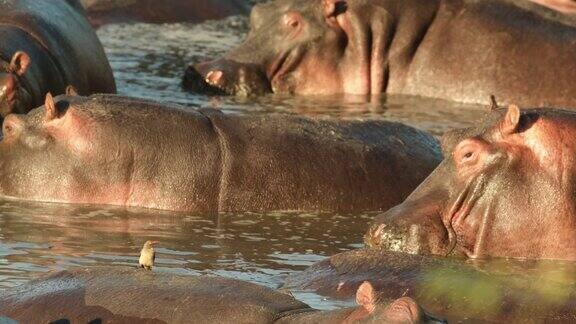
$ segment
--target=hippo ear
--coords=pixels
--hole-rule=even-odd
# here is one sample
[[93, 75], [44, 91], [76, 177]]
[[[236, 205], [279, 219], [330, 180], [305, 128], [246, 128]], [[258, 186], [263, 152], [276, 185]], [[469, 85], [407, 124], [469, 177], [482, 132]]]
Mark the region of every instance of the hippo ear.
[[347, 8], [347, 2], [342, 0], [322, 0], [323, 4], [324, 14], [326, 18], [329, 18], [334, 17], [345, 12]]
[[30, 58], [28, 54], [24, 52], [20, 51], [17, 51], [13, 56], [10, 63], [10, 69], [15, 73], [20, 76], [24, 74], [27, 70], [29, 66], [30, 62]]
[[57, 117], [58, 113], [56, 107], [56, 105], [52, 96], [50, 92], [46, 94], [45, 103], [45, 121], [47, 122], [53, 120]]
[[368, 313], [372, 313], [375, 309], [377, 300], [375, 292], [373, 287], [368, 281], [364, 281], [360, 286], [357, 291], [356, 296], [356, 300], [357, 304], [361, 305]]
[[65, 93], [66, 95], [71, 96], [78, 96], [78, 93], [75, 87], [71, 85], [68, 85], [66, 88]]
[[520, 118], [520, 110], [518, 106], [514, 105], [510, 105], [503, 120], [501, 124], [500, 130], [503, 135], [509, 135], [514, 133], [517, 129], [519, 124]]

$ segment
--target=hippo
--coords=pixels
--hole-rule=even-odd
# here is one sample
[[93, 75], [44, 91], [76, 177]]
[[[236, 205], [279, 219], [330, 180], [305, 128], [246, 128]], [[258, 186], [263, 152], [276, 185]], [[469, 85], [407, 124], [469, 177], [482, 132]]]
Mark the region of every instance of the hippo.
[[440, 163], [441, 155], [436, 139], [426, 133], [402, 124], [383, 121], [349, 121], [317, 119], [288, 115], [227, 115], [214, 109], [193, 110], [142, 99], [102, 94], [85, 97], [68, 94], [54, 98], [48, 93], [44, 105], [24, 115], [12, 114], [6, 117], [3, 124], [3, 137], [0, 143], [0, 196], [35, 201], [68, 203], [103, 204], [181, 211], [206, 212], [291, 210], [352, 212], [385, 210], [401, 202]]
[[156, 23], [193, 22], [199, 22], [210, 19], [221, 19], [233, 15], [247, 14], [250, 8], [248, 4], [242, 1], [236, 0], [164, 0], [160, 1], [154, 0], [80, 0], [86, 10], [90, 21], [95, 26], [100, 26], [109, 23], [139, 22]]
[[0, 116], [4, 117], [11, 113], [25, 113], [42, 104], [47, 92], [63, 94], [67, 86], [72, 85], [81, 94], [86, 95], [94, 93], [115, 93], [116, 89], [112, 71], [101, 44], [85, 16], [82, 8], [76, 0], [55, 1], [49, 0], [9, 0], [0, 2]]
[[540, 261], [534, 262], [507, 260], [494, 260], [472, 263], [459, 259], [409, 254], [370, 248], [364, 248], [337, 254], [316, 263], [305, 270], [291, 274], [281, 289], [297, 292], [312, 291], [332, 298], [346, 300], [354, 297], [358, 288], [366, 281], [370, 282], [376, 295], [383, 300], [393, 299], [400, 295], [417, 300], [419, 305], [434, 314], [440, 314], [450, 322], [529, 322], [545, 323], [556, 322], [561, 323], [574, 322], [576, 314], [576, 284], [574, 280], [574, 264], [560, 261]]
[[288, 292], [278, 291], [252, 283], [212, 276], [180, 276], [163, 273], [150, 273], [126, 267], [97, 267], [56, 272], [0, 294], [0, 314], [23, 323], [93, 323], [97, 321], [103, 323], [112, 321], [148, 323], [245, 323], [445, 323], [427, 313], [409, 297], [400, 298], [388, 304], [378, 299], [370, 283], [365, 281], [359, 288], [357, 294], [358, 306], [330, 311], [318, 311], [297, 300]]
[[569, 18], [542, 6], [523, 0], [365, 0], [357, 1], [335, 0], [277, 0], [254, 6], [250, 18], [250, 30], [244, 42], [221, 58], [189, 66], [184, 75], [184, 86], [193, 91], [212, 91], [217, 94], [258, 95], [268, 93], [307, 95], [328, 95], [341, 94], [362, 95], [395, 94], [431, 97], [469, 103], [482, 103], [490, 94], [504, 99], [503, 104], [576, 108], [576, 82], [576, 27]]
[[376, 217], [364, 238], [368, 246], [418, 254], [449, 255], [475, 259], [493, 257], [576, 260], [576, 204], [574, 193], [576, 182], [576, 112], [547, 108], [521, 109], [513, 104], [506, 109], [493, 109], [478, 126], [448, 132], [442, 138], [443, 161], [427, 179], [401, 204]]

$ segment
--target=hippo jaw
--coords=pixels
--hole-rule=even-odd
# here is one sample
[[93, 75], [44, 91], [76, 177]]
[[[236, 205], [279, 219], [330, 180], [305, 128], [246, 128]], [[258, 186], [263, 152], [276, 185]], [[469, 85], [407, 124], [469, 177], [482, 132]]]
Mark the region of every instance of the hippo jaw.
[[183, 86], [194, 92], [213, 95], [234, 95], [241, 96], [260, 95], [272, 92], [270, 88], [270, 84], [264, 72], [258, 66], [249, 64], [242, 64], [231, 60], [223, 59], [217, 60], [188, 67], [183, 82]]

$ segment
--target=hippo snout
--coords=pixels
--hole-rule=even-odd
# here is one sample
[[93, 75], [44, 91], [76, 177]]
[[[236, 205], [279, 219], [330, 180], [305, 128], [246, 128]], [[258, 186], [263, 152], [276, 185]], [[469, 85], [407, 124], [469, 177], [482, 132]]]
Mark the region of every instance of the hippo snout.
[[389, 223], [391, 224], [378, 223], [373, 225], [372, 225], [365, 235], [364, 240], [366, 245], [372, 248], [380, 248], [385, 250], [408, 253], [415, 254], [419, 253], [419, 244], [418, 239], [419, 235], [419, 226], [414, 224], [407, 226], [401, 226], [397, 224]]
[[261, 71], [255, 66], [239, 63], [229, 60], [222, 59], [214, 61], [192, 65], [187, 68], [183, 81], [183, 86], [193, 92], [204, 94], [223, 94], [243, 96], [255, 95], [259, 95], [272, 92], [270, 85], [265, 73]]

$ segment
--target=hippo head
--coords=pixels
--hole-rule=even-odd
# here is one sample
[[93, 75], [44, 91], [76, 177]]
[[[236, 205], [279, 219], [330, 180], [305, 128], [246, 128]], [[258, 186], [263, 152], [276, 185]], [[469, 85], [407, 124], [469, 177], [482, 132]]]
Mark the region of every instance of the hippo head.
[[30, 57], [24, 52], [16, 52], [12, 57], [10, 62], [7, 62], [0, 60], [0, 115], [4, 117], [13, 112], [17, 112], [20, 113], [25, 112], [30, 103], [30, 96], [26, 90], [21, 86], [20, 81], [21, 77], [26, 73], [30, 63]]
[[442, 145], [445, 158], [437, 168], [403, 203], [378, 216], [364, 238], [367, 245], [411, 253], [466, 256], [472, 258], [491, 257], [547, 258], [576, 260], [576, 222], [574, 193], [576, 189], [576, 113], [545, 108], [521, 111], [515, 106], [511, 106], [506, 110], [494, 109], [479, 126], [450, 132], [443, 136]]
[[381, 30], [388, 14], [382, 7], [371, 6], [367, 3], [357, 1], [351, 2], [335, 0], [291, 0], [289, 1], [274, 1], [257, 5], [253, 8], [250, 18], [250, 30], [245, 41], [222, 58], [192, 66], [187, 69], [184, 79], [184, 85], [194, 91], [202, 92], [211, 89], [228, 94], [239, 94], [243, 95], [268, 93], [297, 94], [334, 94], [339, 93], [360, 94], [381, 93], [384, 80], [384, 57], [376, 54], [381, 52], [372, 49], [386, 46], [385, 35]]
[[416, 303], [412, 298], [404, 297], [394, 300], [390, 303], [383, 302], [369, 282], [365, 281], [359, 287], [356, 294], [356, 303], [360, 306], [348, 315], [344, 323], [437, 323], [446, 323], [446, 321], [437, 318], [429, 314]]
[[110, 136], [110, 131], [101, 127], [98, 121], [109, 120], [103, 112], [92, 106], [90, 98], [69, 96], [74, 91], [69, 87], [67, 96], [60, 96], [55, 99], [49, 94], [46, 96], [45, 105], [35, 109], [26, 114], [10, 114], [4, 119], [2, 129], [2, 138], [0, 142], [0, 197], [49, 202], [106, 203], [120, 205], [124, 202], [126, 190], [126, 170], [132, 162], [116, 136]]

